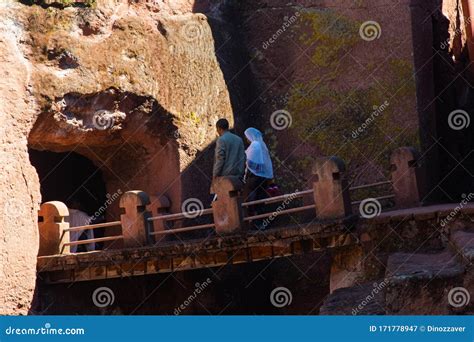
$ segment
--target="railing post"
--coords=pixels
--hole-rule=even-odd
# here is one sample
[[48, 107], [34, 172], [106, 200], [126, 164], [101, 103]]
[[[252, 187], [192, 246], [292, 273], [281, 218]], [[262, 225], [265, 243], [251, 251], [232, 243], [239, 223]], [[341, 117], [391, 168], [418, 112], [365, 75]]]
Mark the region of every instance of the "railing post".
[[[169, 213], [169, 209], [171, 206], [170, 202], [167, 196], [161, 195], [154, 195], [150, 196], [151, 202], [147, 208], [153, 217], [165, 215]], [[149, 221], [148, 230], [149, 233], [153, 232], [164, 231], [166, 228], [166, 222], [162, 220]], [[156, 240], [156, 236], [150, 236], [149, 241], [151, 243], [155, 243]], [[164, 236], [162, 236], [158, 239], [162, 240]]]
[[69, 228], [69, 223], [65, 221], [69, 216], [69, 212], [67, 207], [64, 203], [57, 201], [42, 203], [38, 212], [39, 220], [39, 231], [40, 239], [38, 256], [46, 256], [67, 253], [71, 252], [69, 246], [64, 246], [64, 244], [68, 243], [70, 234], [64, 231], [65, 229]]
[[217, 200], [212, 203], [213, 216], [216, 232], [220, 234], [224, 234], [242, 230], [244, 226], [242, 206], [242, 191], [243, 183], [236, 177], [217, 177], [213, 183], [213, 188], [217, 196]]
[[395, 150], [392, 154], [390, 159], [391, 169], [391, 175], [395, 198], [395, 203], [398, 208], [403, 208], [416, 207], [420, 206], [424, 195], [424, 170], [420, 164], [420, 154], [412, 147], [402, 147]]
[[342, 218], [351, 214], [352, 212], [348, 183], [346, 179], [344, 162], [339, 157], [331, 156], [333, 157], [320, 158], [316, 159], [313, 169], [314, 180], [313, 184], [315, 208], [317, 217], [321, 219], [327, 219]]
[[124, 245], [126, 248], [131, 247], [139, 247], [147, 245], [149, 236], [147, 230], [147, 218], [151, 217], [150, 211], [147, 211], [146, 206], [150, 204], [149, 196], [144, 191], [127, 191], [120, 199], [120, 206], [124, 211], [120, 218], [121, 222]]

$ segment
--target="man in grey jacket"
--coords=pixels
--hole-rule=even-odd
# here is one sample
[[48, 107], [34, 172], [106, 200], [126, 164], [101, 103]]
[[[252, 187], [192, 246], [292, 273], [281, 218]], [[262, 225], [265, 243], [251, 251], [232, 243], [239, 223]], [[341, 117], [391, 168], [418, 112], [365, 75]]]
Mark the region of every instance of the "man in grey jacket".
[[242, 139], [229, 131], [229, 122], [225, 119], [219, 119], [216, 124], [216, 127], [219, 137], [216, 142], [214, 166], [213, 169], [213, 178], [224, 176], [236, 176], [242, 179], [245, 171], [245, 160], [246, 158]]

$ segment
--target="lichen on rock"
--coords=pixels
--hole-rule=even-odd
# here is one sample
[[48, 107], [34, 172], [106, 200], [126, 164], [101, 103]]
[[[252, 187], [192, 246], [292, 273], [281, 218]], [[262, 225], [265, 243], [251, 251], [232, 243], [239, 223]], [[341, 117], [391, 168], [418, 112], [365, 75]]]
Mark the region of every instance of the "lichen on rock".
[[[306, 11], [302, 14], [299, 30], [303, 31], [299, 39], [308, 50], [312, 62], [319, 72], [295, 83], [289, 94], [286, 108], [293, 116], [293, 125], [290, 129], [297, 138], [313, 146], [321, 155], [339, 155], [348, 165], [352, 180], [356, 182], [377, 170], [378, 178], [388, 177], [388, 158], [390, 151], [381, 152], [381, 147], [388, 142], [397, 140], [397, 145], [418, 146], [418, 130], [414, 127], [408, 127], [398, 119], [404, 110], [413, 110], [411, 106], [415, 90], [413, 74], [413, 65], [403, 59], [392, 57], [387, 59], [383, 77], [373, 80], [362, 80], [363, 75], [355, 76], [347, 66], [347, 59], [351, 58], [357, 63], [354, 53], [361, 41], [358, 31], [361, 23], [328, 9]], [[312, 161], [302, 157], [297, 163], [300, 170], [305, 170]], [[372, 75], [380, 66], [367, 63], [366, 72]], [[378, 161], [368, 168], [366, 160]], [[354, 83], [354, 77], [359, 77], [362, 81]]]

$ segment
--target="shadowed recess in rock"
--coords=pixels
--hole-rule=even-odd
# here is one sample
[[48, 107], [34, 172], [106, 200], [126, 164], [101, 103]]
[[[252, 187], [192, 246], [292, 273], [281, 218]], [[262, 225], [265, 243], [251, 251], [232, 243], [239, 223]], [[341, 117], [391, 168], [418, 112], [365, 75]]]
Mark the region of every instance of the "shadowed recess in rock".
[[30, 149], [29, 154], [31, 163], [36, 169], [40, 180], [42, 201], [43, 202], [58, 200], [68, 204], [71, 199], [76, 199], [83, 204], [84, 211], [91, 215], [106, 201], [106, 191], [102, 173], [89, 159], [77, 153], [73, 152], [56, 153], [49, 151], [41, 151]]

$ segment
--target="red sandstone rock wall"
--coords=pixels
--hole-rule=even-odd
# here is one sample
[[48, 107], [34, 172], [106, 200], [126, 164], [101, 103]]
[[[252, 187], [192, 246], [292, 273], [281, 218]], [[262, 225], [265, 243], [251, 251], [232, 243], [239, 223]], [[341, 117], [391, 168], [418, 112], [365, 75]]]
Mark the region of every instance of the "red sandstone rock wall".
[[[260, 113], [255, 113], [255, 118], [267, 134], [267, 140], [276, 154], [277, 174], [289, 189], [300, 187], [308, 175], [309, 166], [317, 155], [338, 155], [347, 162], [354, 183], [364, 183], [383, 178], [388, 167], [388, 156], [391, 150], [401, 145], [418, 145], [419, 138], [413, 60], [413, 48], [409, 0], [398, 2], [374, 0], [352, 2], [315, 0], [289, 3], [285, 1], [245, 1], [241, 4], [247, 48], [250, 52], [249, 62], [259, 85], [256, 101], [261, 101]], [[275, 129], [271, 126], [272, 113], [284, 109], [289, 117], [288, 124]], [[383, 106], [376, 119], [359, 134], [353, 134], [375, 110]], [[374, 22], [365, 40], [360, 33], [361, 27], [368, 22]]]
[[[57, 151], [75, 150], [87, 156], [106, 172], [107, 189], [111, 194], [118, 190], [141, 189], [151, 193], [164, 193], [171, 197], [174, 204], [180, 203], [182, 194], [179, 173], [189, 167], [199, 151], [207, 148], [215, 139], [214, 123], [219, 116], [232, 118], [227, 89], [214, 54], [214, 41], [205, 16], [198, 14], [171, 15], [153, 11], [145, 6], [123, 4], [119, 6], [99, 7], [94, 10], [55, 10], [48, 12], [38, 7], [28, 8], [23, 15], [32, 39], [28, 42], [34, 49], [33, 57], [36, 67], [34, 76], [35, 88], [43, 110], [28, 140], [32, 147]], [[111, 127], [97, 129], [96, 114], [105, 110], [110, 116], [105, 124]]]
[[[213, 15], [225, 1], [162, 0], [158, 1], [100, 1], [96, 9], [45, 9], [20, 5], [0, 6], [0, 127], [1, 131], [0, 218], [0, 313], [26, 313], [34, 291], [37, 244], [36, 212], [41, 201], [37, 176], [28, 159], [27, 146], [55, 151], [75, 150], [93, 160], [104, 172], [108, 192], [138, 188], [150, 193], [165, 192], [173, 199], [174, 210], [178, 212], [181, 198], [193, 192], [182, 188], [178, 172], [192, 170], [184, 175], [190, 185], [201, 171], [191, 168], [193, 160], [213, 142], [214, 134], [213, 123], [218, 116], [232, 117], [227, 88], [215, 55], [215, 43], [205, 16], [188, 13], [202, 11]], [[268, 144], [281, 160], [287, 159], [288, 168], [277, 160], [278, 175], [290, 190], [301, 186], [312, 158], [317, 155], [338, 154], [348, 162], [357, 183], [381, 176], [389, 151], [398, 146], [418, 143], [418, 122], [413, 75], [411, 24], [409, 1], [398, 2], [369, 0], [356, 2], [307, 0], [298, 2], [249, 0], [239, 2], [235, 8], [242, 23], [238, 28], [251, 55], [247, 64], [255, 77], [258, 89], [248, 101], [250, 108], [259, 102], [259, 109], [245, 122], [267, 130]], [[373, 134], [343, 144], [373, 109], [388, 100], [389, 106], [371, 129]], [[281, 131], [270, 128], [270, 115], [280, 108], [291, 113], [292, 126]], [[360, 39], [358, 30], [364, 21], [376, 21], [381, 27], [380, 37], [371, 41]], [[113, 124], [104, 130], [94, 126], [93, 117], [99, 111], [106, 111]], [[443, 10], [449, 18], [455, 18], [454, 1], [445, 1]], [[297, 13], [297, 19], [273, 42], [268, 41]], [[314, 127], [319, 129], [301, 146], [301, 141]], [[117, 207], [108, 214], [117, 219]], [[368, 163], [363, 155], [375, 161]], [[233, 75], [225, 81], [234, 81]]]
[[[213, 37], [205, 15], [188, 13], [192, 10], [191, 2], [158, 2], [153, 5], [123, 1], [100, 1], [92, 8], [45, 8], [12, 3], [0, 5], [1, 79], [0, 83], [1, 163], [1, 172], [0, 219], [0, 275], [2, 300], [0, 313], [26, 313], [33, 294], [35, 279], [35, 259], [38, 248], [37, 211], [41, 201], [39, 180], [28, 159], [27, 147], [56, 152], [74, 151], [87, 157], [103, 172], [108, 194], [138, 189], [154, 194], [167, 194], [172, 200], [174, 210], [179, 212], [183, 196], [189, 196], [181, 184], [185, 177], [194, 178], [192, 173], [182, 174], [194, 161], [197, 154], [211, 145], [215, 138], [215, 122], [220, 116], [233, 120], [227, 88], [215, 56]], [[108, 220], [118, 220], [118, 201], [108, 209]]]
[[20, 24], [15, 19], [15, 9], [9, 9], [0, 4], [0, 190], [0, 314], [25, 314], [28, 310], [35, 286], [36, 270], [36, 256], [38, 248], [37, 212], [40, 199], [38, 178], [34, 169], [30, 164], [27, 151], [27, 135], [33, 124], [37, 109], [35, 98], [31, 94], [32, 65], [25, 57], [26, 48], [20, 42], [26, 38], [24, 32]]

